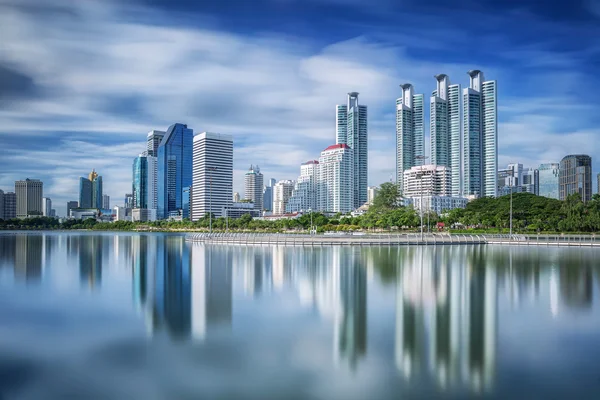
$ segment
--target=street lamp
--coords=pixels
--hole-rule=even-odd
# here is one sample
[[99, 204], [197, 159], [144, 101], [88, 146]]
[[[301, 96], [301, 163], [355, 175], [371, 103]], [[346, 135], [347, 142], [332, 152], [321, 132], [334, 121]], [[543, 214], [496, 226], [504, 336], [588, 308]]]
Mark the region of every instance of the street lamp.
[[209, 175], [209, 233], [212, 234], [212, 173], [210, 172], [218, 170], [217, 169], [217, 167], [208, 167]]
[[313, 231], [313, 223], [312, 208], [308, 208], [310, 209], [308, 210], [310, 214], [311, 221], [310, 230], [310, 234], [312, 237]]
[[423, 185], [422, 181], [423, 175], [423, 166], [424, 162], [428, 157], [423, 155], [419, 155], [414, 158], [417, 160], [422, 160], [420, 172], [419, 176], [420, 180], [420, 210], [421, 230], [421, 241], [423, 241]]

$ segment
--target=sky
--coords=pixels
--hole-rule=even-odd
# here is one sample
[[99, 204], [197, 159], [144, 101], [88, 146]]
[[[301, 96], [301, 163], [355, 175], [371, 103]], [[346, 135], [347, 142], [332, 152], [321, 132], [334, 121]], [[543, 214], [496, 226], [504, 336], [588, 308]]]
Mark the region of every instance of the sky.
[[533, 168], [544, 162], [559, 162], [564, 155], [585, 153], [593, 157], [594, 174], [600, 171], [600, 45], [600, 0], [545, 1], [531, 0], [366, 0], [128, 0], [0, 0], [0, 190], [13, 191], [15, 179], [38, 178], [44, 181], [44, 195], [51, 198], [60, 216], [65, 214], [67, 200], [78, 200], [79, 178], [94, 169], [103, 176], [104, 192], [111, 196], [111, 205], [122, 205], [125, 193], [131, 192], [132, 159], [145, 149], [146, 134], [153, 129], [165, 130], [175, 122], [185, 123], [197, 133], [208, 131], [234, 136], [234, 190], [243, 194], [243, 175], [251, 164], [258, 164], [266, 179], [297, 179], [301, 163], [319, 157], [320, 151], [335, 142], [335, 104], [345, 104], [347, 92], [359, 91], [359, 103], [369, 106], [369, 185], [378, 185], [395, 174], [395, 99], [400, 96], [400, 84], [408, 82], [427, 98], [435, 88], [434, 74], [447, 73], [452, 83], [468, 86], [467, 70], [481, 69], [486, 79], [498, 81], [498, 117], [499, 167], [516, 161]]

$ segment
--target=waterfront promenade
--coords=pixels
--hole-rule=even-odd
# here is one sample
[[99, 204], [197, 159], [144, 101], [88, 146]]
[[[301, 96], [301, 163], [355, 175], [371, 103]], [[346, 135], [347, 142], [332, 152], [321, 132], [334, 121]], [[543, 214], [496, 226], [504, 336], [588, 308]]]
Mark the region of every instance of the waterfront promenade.
[[427, 233], [422, 235], [418, 233], [398, 234], [320, 234], [316, 235], [300, 234], [282, 234], [230, 233], [193, 233], [186, 236], [187, 241], [204, 243], [242, 245], [273, 245], [296, 246], [368, 246], [421, 245], [431, 246], [442, 245], [480, 245], [489, 244], [498, 245], [539, 246], [600, 247], [600, 235], [508, 235]]

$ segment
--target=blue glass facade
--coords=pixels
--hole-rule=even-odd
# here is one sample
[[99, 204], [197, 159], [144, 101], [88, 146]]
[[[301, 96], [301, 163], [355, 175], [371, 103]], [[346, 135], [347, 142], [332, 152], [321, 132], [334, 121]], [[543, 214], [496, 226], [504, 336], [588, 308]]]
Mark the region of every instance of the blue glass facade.
[[162, 141], [158, 149], [157, 172], [158, 206], [157, 217], [160, 219], [165, 219], [177, 213], [181, 213], [183, 218], [189, 218], [189, 207], [184, 207], [184, 189], [192, 186], [192, 172], [193, 130], [188, 128], [187, 125], [176, 123], [169, 128]]
[[102, 180], [102, 176], [98, 176], [93, 180], [83, 177], [80, 178], [79, 205], [80, 208], [94, 208], [99, 209], [103, 208], [102, 199], [103, 195]]
[[560, 165], [557, 163], [549, 163], [545, 164], [541, 164], [538, 169], [539, 171], [539, 189], [538, 194], [541, 196], [555, 199], [559, 199], [559, 169]]
[[148, 200], [147, 196], [148, 192], [148, 162], [147, 157], [139, 156], [134, 159], [133, 166], [133, 176], [132, 187], [133, 201], [132, 208], [141, 208], [145, 209], [148, 208]]

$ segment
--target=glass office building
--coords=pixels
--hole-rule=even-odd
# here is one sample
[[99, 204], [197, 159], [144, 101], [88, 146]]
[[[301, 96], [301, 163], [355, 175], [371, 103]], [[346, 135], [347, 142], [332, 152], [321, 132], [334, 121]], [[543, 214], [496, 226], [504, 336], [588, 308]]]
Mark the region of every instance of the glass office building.
[[184, 207], [184, 189], [192, 187], [193, 131], [184, 124], [177, 123], [169, 127], [158, 148], [158, 158], [157, 162], [158, 172], [158, 180], [157, 184], [158, 190], [158, 219], [164, 219], [171, 217], [176, 217], [189, 218], [189, 207]]
[[556, 199], [559, 199], [559, 177], [560, 163], [546, 163], [540, 165], [538, 169], [539, 191], [539, 195], [545, 197]]
[[569, 155], [561, 159], [559, 175], [559, 200], [565, 200], [571, 194], [579, 193], [584, 202], [590, 201], [592, 196], [592, 161], [590, 156], [586, 155]]
[[132, 208], [137, 209], [145, 209], [149, 208], [148, 203], [148, 170], [148, 159], [144, 156], [139, 156], [134, 159], [133, 166], [133, 180], [132, 184], [133, 204]]

